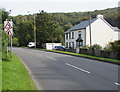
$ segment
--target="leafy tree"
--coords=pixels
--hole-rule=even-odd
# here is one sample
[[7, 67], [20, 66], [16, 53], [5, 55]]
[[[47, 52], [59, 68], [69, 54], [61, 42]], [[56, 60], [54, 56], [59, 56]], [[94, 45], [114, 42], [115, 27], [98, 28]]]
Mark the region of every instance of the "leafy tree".
[[36, 16], [36, 21], [37, 35], [37, 45], [38, 47], [42, 47], [42, 45], [43, 43], [52, 42], [52, 43], [57, 42], [63, 42], [63, 36], [64, 32], [61, 26], [58, 26], [60, 25], [56, 22], [52, 20], [52, 16], [50, 14], [43, 12], [39, 14]]
[[[4, 60], [8, 60], [8, 57], [6, 52], [7, 52], [7, 49], [6, 49], [8, 44], [8, 37], [5, 32], [3, 31], [3, 24], [4, 22], [7, 18], [9, 14], [7, 11], [5, 11], [5, 9], [0, 9], [0, 17], [2, 17], [0, 18], [1, 20], [0, 21], [2, 21], [2, 23], [0, 23], [0, 27], [2, 28], [0, 29], [0, 42], [2, 42], [2, 44], [0, 44], [0, 45], [2, 45], [2, 46], [0, 46], [0, 50], [2, 50], [2, 59], [4, 59]], [[1, 16], [2, 15], [2, 16]], [[1, 18], [2, 18], [2, 19]], [[2, 38], [2, 39], [1, 39]]]
[[13, 46], [19, 46], [18, 39], [19, 38], [14, 37], [12, 41]]
[[1, 12], [2, 10], [2, 15], [1, 13], [2, 17], [2, 23], [4, 23], [4, 21], [8, 18], [9, 12], [8, 12], [3, 8], [4, 9], [0, 9]]
[[103, 48], [98, 44], [94, 44], [94, 45], [89, 48], [100, 50]]
[[72, 27], [74, 26], [70, 23], [67, 24], [63, 26], [63, 27], [66, 32], [68, 30]]
[[25, 46], [30, 42], [34, 40], [34, 36], [33, 25], [31, 22], [27, 21], [24, 21], [24, 20], [18, 23], [20, 24], [17, 25], [17, 29], [18, 35], [17, 33], [18, 41], [20, 46]]

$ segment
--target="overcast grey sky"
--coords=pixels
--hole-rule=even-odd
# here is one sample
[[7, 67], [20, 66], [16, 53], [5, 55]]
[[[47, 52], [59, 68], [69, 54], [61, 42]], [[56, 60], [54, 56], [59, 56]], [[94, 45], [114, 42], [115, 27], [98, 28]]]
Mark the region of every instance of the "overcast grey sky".
[[69, 12], [90, 11], [105, 9], [109, 8], [118, 7], [118, 4], [119, 0], [98, 0], [100, 1], [94, 0], [20, 0], [22, 1], [14, 0], [2, 0], [0, 3], [0, 7], [2, 8], [4, 7], [7, 11], [12, 10], [11, 14], [9, 15], [15, 16], [19, 14], [25, 15], [23, 14], [28, 14], [28, 10], [31, 14], [36, 13], [40, 12], [39, 11], [39, 10], [43, 10], [47, 12]]

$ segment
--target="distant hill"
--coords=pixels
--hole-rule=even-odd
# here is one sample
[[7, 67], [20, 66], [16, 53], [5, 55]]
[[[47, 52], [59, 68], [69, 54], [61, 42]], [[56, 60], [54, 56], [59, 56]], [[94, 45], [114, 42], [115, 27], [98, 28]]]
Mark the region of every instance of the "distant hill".
[[[78, 12], [64, 13], [49, 13], [53, 18], [53, 20], [57, 22], [58, 24], [59, 22], [60, 27], [61, 25], [64, 30], [65, 31], [66, 31], [73, 26], [81, 22], [82, 21], [90, 19], [90, 17], [93, 18], [95, 18], [97, 14], [103, 14], [105, 19], [113, 26], [118, 27], [120, 28], [120, 25], [118, 25], [118, 20], [120, 17], [120, 12], [118, 15], [118, 9], [117, 7], [115, 8], [110, 8], [103, 10], [98, 10], [86, 12]], [[19, 15], [15, 17], [12, 18], [14, 19], [16, 19], [14, 20], [21, 18], [19, 19], [23, 18], [26, 19], [26, 18], [33, 23], [33, 15], [29, 15], [21, 16], [23, 15]]]
[[[63, 13], [47, 13], [43, 11], [40, 13], [36, 15], [39, 15], [35, 17], [36, 24], [37, 40], [37, 45], [40, 46], [41, 46], [42, 43], [50, 42], [54, 42], [51, 40], [54, 40], [56, 42], [60, 42], [64, 43], [64, 32], [66, 31], [75, 25], [85, 20], [87, 20], [91, 18], [95, 18], [97, 14], [103, 14], [105, 19], [113, 26], [115, 27], [119, 27], [120, 29], [120, 24], [118, 24], [118, 22], [120, 18], [120, 13], [118, 13], [118, 8], [111, 8], [103, 10], [98, 10], [86, 12], [81, 12]], [[32, 42], [34, 39], [34, 32], [33, 34], [34, 26], [34, 15], [29, 14], [30, 15], [24, 15], [13, 16], [9, 16], [8, 20], [13, 19], [14, 27], [14, 36], [15, 38], [13, 42], [18, 41], [19, 45], [22, 46], [26, 46], [28, 42]], [[53, 34], [48, 33], [50, 32], [54, 33]], [[51, 38], [56, 38], [54, 39], [50, 40], [52, 39]], [[51, 36], [52, 34], [52, 37]]]
[[98, 10], [87, 12], [80, 12], [66, 13], [54, 13], [50, 14], [53, 15], [54, 19], [54, 20], [59, 22], [61, 26], [64, 26], [62, 27], [66, 30], [65, 31], [67, 30], [66, 25], [68, 28], [71, 27], [72, 24], [73, 26], [81, 22], [81, 21], [88, 20], [91, 16], [91, 18], [95, 18], [97, 14], [103, 14], [105, 19], [113, 26], [116, 26], [120, 28], [120, 25], [118, 25], [118, 18], [120, 18], [120, 14], [118, 14], [118, 8], [107, 8], [109, 9], [102, 10]]

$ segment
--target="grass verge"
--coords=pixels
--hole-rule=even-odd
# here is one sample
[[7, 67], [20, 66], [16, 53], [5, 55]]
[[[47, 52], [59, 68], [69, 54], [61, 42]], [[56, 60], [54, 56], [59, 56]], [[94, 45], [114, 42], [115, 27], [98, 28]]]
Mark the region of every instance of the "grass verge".
[[18, 57], [13, 53], [13, 57], [8, 61], [2, 61], [2, 90], [36, 90], [35, 84], [33, 82], [30, 75], [29, 76], [28, 72]]
[[1, 64], [2, 61], [0, 59], [0, 92], [2, 91], [2, 62]]
[[113, 63], [111, 62], [118, 64], [120, 64], [120, 60], [112, 59], [99, 57], [88, 55], [75, 53], [62, 51], [53, 50], [39, 49], [40, 50], [48, 51], [60, 53], [72, 55], [77, 56], [88, 58], [93, 59], [104, 61], [107, 61]]

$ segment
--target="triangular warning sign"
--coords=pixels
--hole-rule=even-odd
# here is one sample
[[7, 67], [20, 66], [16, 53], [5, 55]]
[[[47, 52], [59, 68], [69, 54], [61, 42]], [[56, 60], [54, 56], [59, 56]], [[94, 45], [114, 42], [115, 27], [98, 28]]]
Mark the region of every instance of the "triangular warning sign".
[[12, 32], [8, 29], [6, 32], [7, 35], [12, 35]]
[[4, 28], [7, 29], [12, 29], [12, 26], [10, 22], [7, 22]]

